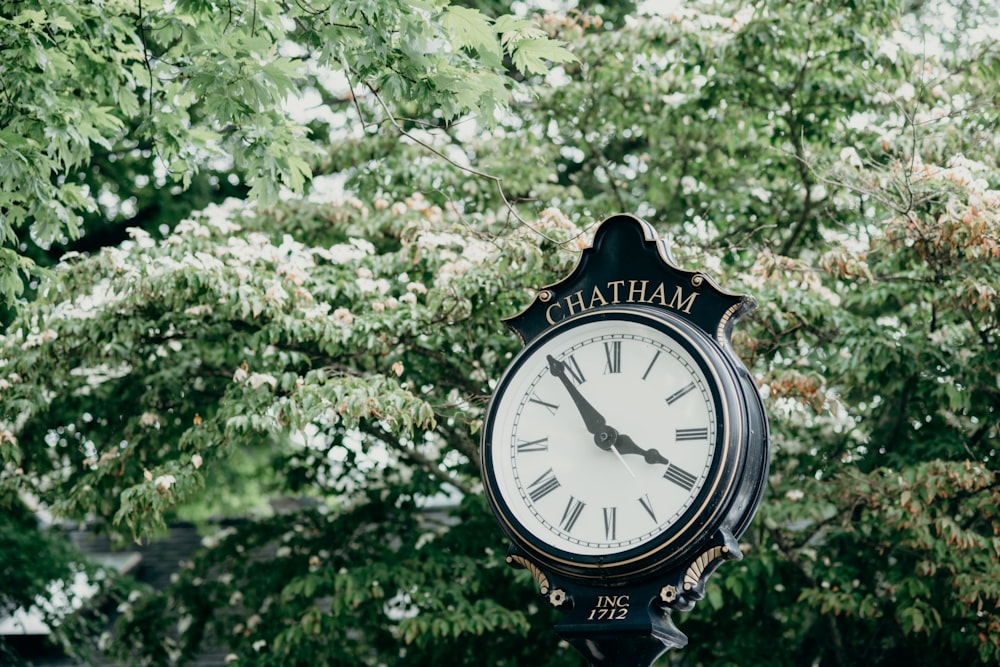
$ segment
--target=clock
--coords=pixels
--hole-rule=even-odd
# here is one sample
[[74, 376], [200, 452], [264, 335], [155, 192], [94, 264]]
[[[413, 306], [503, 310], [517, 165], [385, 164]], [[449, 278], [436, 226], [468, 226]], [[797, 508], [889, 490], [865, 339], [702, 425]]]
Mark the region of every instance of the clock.
[[685, 557], [708, 528], [720, 525], [740, 467], [738, 442], [747, 431], [745, 409], [738, 398], [738, 375], [706, 334], [682, 319], [637, 304], [581, 314], [558, 323], [516, 356], [500, 381], [488, 411], [482, 453], [488, 499], [511, 540], [534, 558], [555, 571], [581, 578], [631, 578]]
[[616, 216], [603, 222], [571, 277], [542, 291], [527, 311], [507, 322], [527, 341], [498, 380], [484, 418], [480, 460], [487, 500], [513, 546], [509, 562], [532, 568], [544, 591], [549, 589], [547, 574], [564, 583], [578, 582], [598, 602], [603, 588], [656, 579], [667, 581], [661, 600], [674, 609], [688, 609], [703, 591], [705, 579], [722, 560], [741, 557], [735, 540], [745, 531], [759, 503], [766, 476], [767, 421], [755, 383], [730, 346], [729, 335], [735, 319], [755, 306], [751, 298], [723, 291], [702, 273], [679, 270], [649, 224], [631, 216]]

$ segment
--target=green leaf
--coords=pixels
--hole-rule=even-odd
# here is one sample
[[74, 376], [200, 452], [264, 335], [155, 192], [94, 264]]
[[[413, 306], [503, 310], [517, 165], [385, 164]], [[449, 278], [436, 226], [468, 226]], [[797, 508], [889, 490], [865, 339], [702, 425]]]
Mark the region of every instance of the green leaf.
[[12, 23], [16, 25], [23, 25], [30, 22], [35, 29], [45, 22], [46, 14], [43, 10], [23, 10], [12, 19]]
[[481, 12], [477, 10], [459, 6], [449, 6], [445, 11], [442, 18], [443, 25], [452, 35], [460, 47], [466, 47], [476, 50], [483, 59], [485, 64], [492, 67], [499, 67], [502, 62], [502, 52], [489, 18]]
[[528, 38], [520, 40], [513, 44], [512, 60], [516, 68], [524, 74], [544, 74], [549, 70], [546, 61], [558, 63], [574, 62], [577, 58], [563, 46], [564, 42], [542, 38]]

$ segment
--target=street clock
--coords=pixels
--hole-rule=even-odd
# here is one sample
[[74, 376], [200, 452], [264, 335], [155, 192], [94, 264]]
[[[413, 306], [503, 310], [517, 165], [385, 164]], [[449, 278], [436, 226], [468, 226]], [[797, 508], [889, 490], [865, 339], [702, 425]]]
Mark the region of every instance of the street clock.
[[506, 321], [526, 345], [501, 376], [486, 412], [480, 461], [489, 504], [511, 542], [508, 563], [530, 569], [548, 602], [566, 612], [565, 621], [555, 628], [595, 665], [647, 665], [666, 649], [686, 645], [686, 638], [671, 622], [670, 611], [690, 609], [703, 595], [706, 578], [724, 561], [741, 558], [737, 540], [750, 523], [762, 496], [768, 463], [768, 426], [756, 382], [733, 351], [730, 339], [733, 324], [756, 306], [752, 297], [726, 292], [704, 273], [677, 269], [667, 247], [648, 223], [627, 214], [605, 219], [574, 270], [565, 280], [541, 290], [526, 311]]

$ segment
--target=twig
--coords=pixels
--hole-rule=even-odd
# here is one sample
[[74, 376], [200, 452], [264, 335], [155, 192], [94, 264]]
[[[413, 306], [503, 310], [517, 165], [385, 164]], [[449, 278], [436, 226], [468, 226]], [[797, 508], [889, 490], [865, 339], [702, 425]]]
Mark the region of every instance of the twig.
[[[476, 177], [492, 182], [504, 206], [510, 215], [519, 223], [547, 241], [560, 246], [568, 244], [585, 233], [585, 230], [573, 237], [563, 241], [553, 238], [544, 233], [521, 216], [514, 205], [509, 199], [502, 185], [502, 178], [466, 165], [460, 164], [439, 149], [409, 132], [399, 123], [378, 91], [368, 81], [361, 81], [362, 85], [369, 91], [383, 111], [386, 120], [398, 133], [458, 170]], [[351, 90], [351, 95], [360, 119], [364, 127], [372, 125], [377, 127], [380, 123], [368, 123], [358, 101], [350, 75], [348, 78], [348, 84]], [[344, 63], [345, 71], [352, 71], [348, 64]]]
[[423, 470], [446, 484], [453, 486], [465, 495], [470, 495], [473, 491], [470, 486], [450, 475], [440, 467], [439, 463], [430, 459], [417, 451], [415, 447], [409, 447], [405, 445], [392, 433], [384, 429], [376, 429], [373, 424], [362, 422], [360, 426], [361, 430], [371, 436], [377, 438], [404, 457], [415, 463]]
[[153, 105], [154, 79], [151, 66], [144, 22], [142, 0], [138, 1], [138, 24], [140, 39], [143, 49], [143, 54], [144, 64], [150, 79], [150, 85], [148, 103], [150, 116], [152, 116], [154, 111]]

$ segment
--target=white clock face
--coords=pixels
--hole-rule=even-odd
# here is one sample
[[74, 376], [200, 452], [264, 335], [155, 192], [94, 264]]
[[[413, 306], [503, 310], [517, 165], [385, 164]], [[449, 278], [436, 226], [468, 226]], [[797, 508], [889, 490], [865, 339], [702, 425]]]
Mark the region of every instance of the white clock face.
[[718, 382], [708, 364], [700, 363], [682, 342], [686, 334], [636, 318], [593, 318], [561, 328], [518, 359], [495, 401], [488, 456], [495, 477], [496, 491], [521, 531], [553, 548], [585, 556], [612, 556], [644, 545], [682, 521], [712, 477], [722, 419], [718, 393], [712, 389]]

